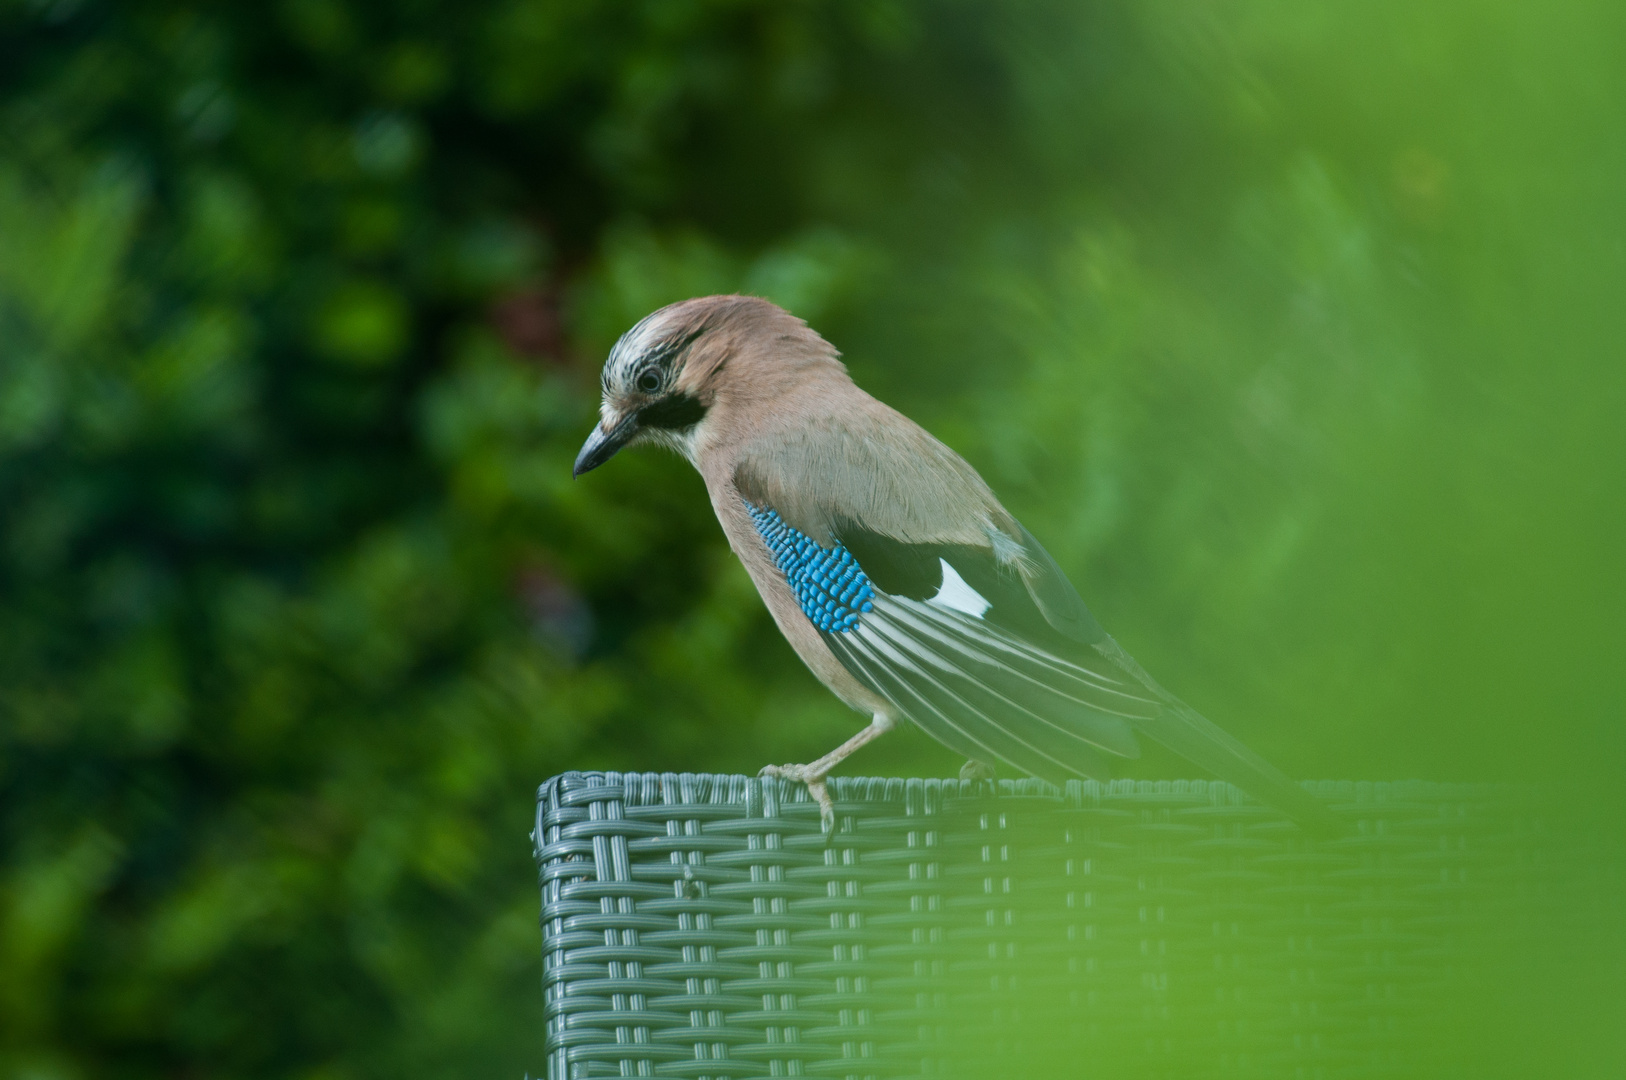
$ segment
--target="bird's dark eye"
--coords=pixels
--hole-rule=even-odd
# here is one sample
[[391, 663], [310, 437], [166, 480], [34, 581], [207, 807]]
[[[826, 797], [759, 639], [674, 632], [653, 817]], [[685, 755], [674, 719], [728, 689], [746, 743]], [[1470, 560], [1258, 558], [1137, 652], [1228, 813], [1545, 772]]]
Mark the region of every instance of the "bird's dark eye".
[[661, 377], [655, 370], [646, 370], [637, 377], [636, 382], [637, 389], [645, 393], [653, 393], [661, 387]]

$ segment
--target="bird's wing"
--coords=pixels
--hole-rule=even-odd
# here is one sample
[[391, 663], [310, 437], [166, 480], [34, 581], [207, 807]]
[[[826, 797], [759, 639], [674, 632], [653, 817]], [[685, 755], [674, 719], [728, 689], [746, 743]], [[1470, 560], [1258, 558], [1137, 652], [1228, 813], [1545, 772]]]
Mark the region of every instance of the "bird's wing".
[[[1101, 657], [1112, 670], [1152, 695], [1161, 707], [1149, 715], [1137, 718], [1134, 728], [1211, 773], [1288, 812], [1300, 822], [1326, 831], [1336, 825], [1326, 809], [1303, 789], [1246, 746], [1159, 685], [1096, 621], [1055, 561], [1019, 522], [1009, 519], [1020, 539], [1023, 555], [1016, 565], [1034, 610], [1022, 615], [1031, 628], [1041, 616], [1059, 654], [1075, 660], [1081, 655]], [[1007, 604], [1006, 611], [1022, 612], [1021, 603]], [[1069, 640], [1058, 643], [1054, 634]]]
[[[845, 431], [845, 440], [809, 439], [766, 469], [743, 463], [735, 481], [772, 555], [830, 650], [853, 676], [946, 745], [970, 758], [996, 762], [1057, 783], [1072, 777], [1107, 778], [1111, 760], [1139, 756], [1135, 733], [1147, 734], [1203, 768], [1308, 823], [1327, 824], [1326, 810], [1278, 770], [1156, 684], [1097, 623], [1048, 552], [998, 504], [969, 466], [928, 436], [941, 453], [925, 456], [890, 437], [864, 438]], [[955, 466], [940, 467], [945, 454]]]

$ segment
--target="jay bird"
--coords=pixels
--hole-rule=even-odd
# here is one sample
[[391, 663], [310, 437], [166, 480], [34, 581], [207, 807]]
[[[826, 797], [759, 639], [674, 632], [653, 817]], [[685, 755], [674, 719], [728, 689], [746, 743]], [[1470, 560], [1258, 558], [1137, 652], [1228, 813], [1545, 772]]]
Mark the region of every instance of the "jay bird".
[[1107, 779], [1112, 758], [1138, 758], [1143, 734], [1310, 826], [1327, 827], [1330, 811], [1274, 767], [1158, 685], [1099, 625], [1055, 562], [964, 460], [918, 425], [857, 387], [833, 348], [801, 320], [766, 300], [734, 295], [691, 299], [659, 309], [624, 333], [603, 368], [601, 418], [573, 465], [578, 478], [632, 444], [651, 443], [675, 449], [698, 468], [722, 529], [789, 644], [823, 684], [850, 707], [873, 718], [866, 728], [809, 764], [769, 766], [762, 773], [805, 782], [827, 825], [834, 819], [825, 779], [844, 759], [906, 718], [967, 759], [972, 776], [995, 761], [1059, 785], [1071, 777]]

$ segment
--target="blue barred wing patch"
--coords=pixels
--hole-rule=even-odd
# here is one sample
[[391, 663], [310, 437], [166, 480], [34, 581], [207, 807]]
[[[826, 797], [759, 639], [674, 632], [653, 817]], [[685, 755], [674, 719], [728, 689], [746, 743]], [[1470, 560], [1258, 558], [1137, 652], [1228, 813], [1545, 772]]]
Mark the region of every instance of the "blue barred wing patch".
[[745, 502], [754, 523], [795, 595], [802, 610], [819, 629], [828, 632], [847, 632], [857, 627], [860, 614], [873, 610], [874, 590], [869, 580], [848, 550], [838, 542], [832, 548], [825, 548], [785, 522], [776, 511]]

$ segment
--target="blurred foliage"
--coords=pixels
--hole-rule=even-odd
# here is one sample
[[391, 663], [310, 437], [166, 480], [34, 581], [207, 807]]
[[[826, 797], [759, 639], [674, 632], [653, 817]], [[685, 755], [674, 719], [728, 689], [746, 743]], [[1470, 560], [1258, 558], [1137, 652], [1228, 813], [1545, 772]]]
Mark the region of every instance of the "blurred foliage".
[[[845, 351], [858, 381], [923, 421], [972, 460], [1071, 573], [1106, 625], [1166, 683], [1296, 775], [1567, 778], [1578, 790], [1618, 780], [1624, 751], [1621, 287], [1626, 284], [1621, 8], [1600, 4], [1063, 2], [372, 0], [3, 0], [0, 4], [0, 1012], [0, 1072], [36, 1080], [105, 1076], [517, 1076], [540, 1059], [536, 908], [526, 836], [533, 784], [572, 766], [742, 770], [820, 753], [858, 722], [818, 688], [780, 640], [718, 533], [698, 479], [678, 460], [637, 452], [574, 484], [568, 466], [593, 417], [597, 365], [618, 333], [659, 303], [737, 289], [785, 302]], [[854, 764], [864, 771], [950, 772], [959, 764], [920, 735], [899, 734]]]

